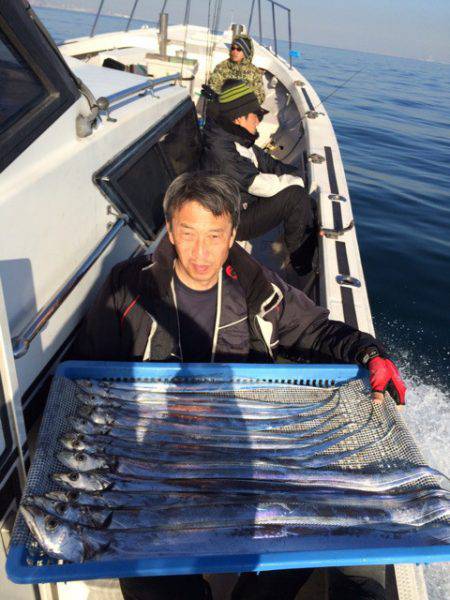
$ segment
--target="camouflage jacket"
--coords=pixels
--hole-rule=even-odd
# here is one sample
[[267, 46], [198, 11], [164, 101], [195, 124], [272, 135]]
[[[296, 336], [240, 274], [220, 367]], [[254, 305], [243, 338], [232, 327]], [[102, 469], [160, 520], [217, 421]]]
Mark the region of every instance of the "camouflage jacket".
[[220, 93], [223, 83], [228, 79], [236, 79], [244, 81], [255, 93], [260, 104], [264, 103], [265, 94], [262, 76], [258, 68], [252, 64], [253, 52], [253, 44], [250, 38], [247, 38], [250, 42], [252, 49], [251, 54], [249, 58], [245, 58], [239, 63], [232, 62], [230, 59], [223, 61], [216, 66], [209, 80], [209, 85], [216, 93]]

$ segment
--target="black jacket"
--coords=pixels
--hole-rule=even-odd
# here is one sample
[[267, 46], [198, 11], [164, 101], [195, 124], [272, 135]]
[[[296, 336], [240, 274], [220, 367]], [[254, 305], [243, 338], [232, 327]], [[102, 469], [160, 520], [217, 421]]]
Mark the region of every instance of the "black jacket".
[[202, 169], [231, 176], [239, 185], [243, 203], [249, 203], [258, 197], [271, 197], [288, 187], [295, 185], [304, 186], [301, 174], [298, 170], [275, 159], [255, 144], [257, 138], [238, 125], [224, 121], [209, 119], [203, 131], [203, 151], [201, 159], [201, 165]]
[[[317, 306], [300, 291], [290, 286], [275, 274], [262, 266], [236, 243], [230, 251], [229, 258], [222, 270], [218, 290], [218, 315], [213, 344], [212, 362], [272, 362], [281, 351], [295, 359], [322, 362], [355, 362], [366, 347], [375, 346], [382, 350], [380, 344], [370, 335], [359, 331], [343, 323], [329, 320], [327, 310]], [[131, 361], [180, 361], [180, 340], [173, 284], [173, 262], [175, 258], [174, 248], [166, 237], [162, 240], [153, 257], [145, 256], [129, 260], [114, 267], [88, 313], [77, 342], [77, 357], [90, 360]]]

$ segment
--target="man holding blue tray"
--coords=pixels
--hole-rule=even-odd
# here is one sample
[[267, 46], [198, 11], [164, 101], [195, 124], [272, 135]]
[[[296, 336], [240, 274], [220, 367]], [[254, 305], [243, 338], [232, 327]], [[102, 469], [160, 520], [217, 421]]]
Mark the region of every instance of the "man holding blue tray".
[[[240, 197], [237, 185], [227, 176], [197, 173], [179, 175], [169, 187], [163, 200], [168, 232], [153, 255], [135, 258], [114, 267], [88, 314], [78, 340], [78, 357], [90, 360], [125, 361], [242, 362], [273, 362], [282, 355], [298, 361], [360, 363], [368, 368], [375, 402], [380, 401], [386, 389], [398, 403], [404, 404], [406, 388], [395, 366], [380, 343], [372, 336], [341, 322], [330, 320], [326, 309], [317, 306], [302, 293], [258, 262], [234, 242], [239, 220]], [[201, 575], [121, 579], [122, 591], [126, 600], [194, 600], [210, 598], [207, 584]], [[242, 574], [232, 595], [232, 600], [293, 600], [310, 573], [309, 569]]]

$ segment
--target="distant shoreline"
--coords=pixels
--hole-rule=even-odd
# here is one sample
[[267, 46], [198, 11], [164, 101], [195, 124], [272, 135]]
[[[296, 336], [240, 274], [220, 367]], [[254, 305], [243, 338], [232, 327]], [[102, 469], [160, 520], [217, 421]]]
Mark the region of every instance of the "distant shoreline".
[[[293, 42], [308, 46], [321, 47], [336, 50], [354, 52], [378, 56], [384, 56], [397, 59], [417, 61], [423, 63], [449, 66], [450, 62], [446, 61], [426, 58], [421, 58], [387, 54], [376, 52], [351, 48], [344, 48], [333, 46], [328, 46], [324, 44], [314, 44], [310, 42], [298, 42], [294, 39]], [[95, 16], [96, 12], [77, 7], [56, 5], [50, 1], [42, 0], [32, 0], [32, 8], [44, 9], [58, 11], [72, 12]], [[112, 13], [106, 9], [102, 12], [102, 16], [117, 18], [127, 19], [130, 14]], [[148, 22], [141, 19], [135, 19], [135, 21]], [[287, 43], [287, 40], [280, 39], [281, 42]]]
[[[89, 10], [84, 9], [80, 7], [56, 5], [52, 3], [48, 3], [44, 1], [38, 0], [34, 0], [32, 3], [32, 8], [44, 8], [50, 10], [72, 12], [81, 13], [90, 15], [95, 16], [96, 12]], [[102, 12], [102, 16], [116, 17], [119, 18], [127, 18], [130, 16], [128, 14], [116, 13], [111, 12], [106, 9]]]

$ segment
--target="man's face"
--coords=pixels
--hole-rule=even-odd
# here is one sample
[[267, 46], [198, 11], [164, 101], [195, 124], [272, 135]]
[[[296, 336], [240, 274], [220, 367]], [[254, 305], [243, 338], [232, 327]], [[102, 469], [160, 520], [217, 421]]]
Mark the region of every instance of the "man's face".
[[171, 224], [167, 223], [168, 235], [171, 242], [175, 247], [177, 255], [175, 266], [176, 273], [183, 283], [194, 290], [204, 290], [209, 289], [217, 283], [220, 270], [227, 259], [229, 250], [233, 244], [236, 232], [232, 227], [231, 215], [227, 214], [216, 216], [193, 199], [186, 202], [174, 213]]
[[242, 50], [237, 46], [234, 44], [232, 44], [230, 50], [230, 60], [233, 62], [240, 63], [244, 58], [244, 54]]
[[259, 117], [254, 113], [249, 113], [248, 115], [242, 116], [234, 120], [234, 123], [241, 126], [252, 134], [256, 134], [258, 125], [259, 125], [260, 121]]

